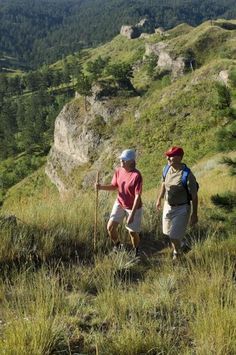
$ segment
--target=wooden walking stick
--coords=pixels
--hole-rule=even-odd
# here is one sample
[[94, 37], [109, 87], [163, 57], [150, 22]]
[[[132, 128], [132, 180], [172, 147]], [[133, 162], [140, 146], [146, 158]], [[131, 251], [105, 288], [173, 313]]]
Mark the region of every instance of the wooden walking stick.
[[[96, 187], [95, 196], [95, 212], [94, 229], [94, 251], [96, 250], [97, 244], [97, 221], [98, 217], [97, 219], [98, 209], [98, 190]], [[96, 184], [100, 183], [99, 182], [99, 172], [97, 172], [96, 179]]]

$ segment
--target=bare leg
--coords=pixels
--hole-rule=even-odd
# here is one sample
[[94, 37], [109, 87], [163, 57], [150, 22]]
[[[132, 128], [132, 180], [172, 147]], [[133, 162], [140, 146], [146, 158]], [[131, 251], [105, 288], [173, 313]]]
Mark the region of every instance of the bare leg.
[[181, 253], [181, 241], [177, 239], [171, 239], [171, 242], [173, 250], [174, 256], [174, 260], [177, 256], [177, 255]]
[[140, 254], [139, 248], [140, 238], [138, 233], [137, 232], [133, 232], [129, 231], [129, 233], [131, 240], [133, 248], [135, 255], [135, 257], [139, 258]]
[[107, 229], [108, 233], [114, 244], [115, 244], [119, 243], [119, 237], [118, 235], [117, 228], [119, 224], [119, 223], [112, 220], [109, 220], [107, 225]]
[[129, 231], [129, 233], [131, 240], [133, 248], [137, 248], [139, 247], [140, 239], [139, 235], [138, 233]]

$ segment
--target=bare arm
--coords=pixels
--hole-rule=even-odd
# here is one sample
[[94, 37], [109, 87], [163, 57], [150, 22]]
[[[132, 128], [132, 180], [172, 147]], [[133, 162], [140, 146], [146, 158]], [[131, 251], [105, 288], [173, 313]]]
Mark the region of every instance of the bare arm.
[[163, 182], [161, 186], [161, 188], [157, 199], [156, 206], [157, 210], [160, 210], [161, 208], [161, 200], [164, 198], [166, 190], [165, 187], [165, 183]]
[[127, 224], [132, 223], [134, 218], [135, 212], [138, 208], [140, 205], [141, 200], [141, 196], [140, 194], [136, 194], [135, 197], [132, 209], [130, 214], [127, 219]]
[[190, 224], [193, 226], [194, 225], [198, 222], [198, 195], [197, 193], [194, 195], [192, 195], [192, 211]]

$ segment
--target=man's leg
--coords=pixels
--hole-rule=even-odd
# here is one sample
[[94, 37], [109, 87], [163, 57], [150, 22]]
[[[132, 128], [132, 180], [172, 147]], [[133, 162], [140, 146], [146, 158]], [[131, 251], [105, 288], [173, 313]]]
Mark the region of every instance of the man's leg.
[[173, 259], [176, 259], [178, 255], [179, 256], [181, 253], [181, 240], [177, 239], [171, 239], [171, 242], [173, 250]]
[[166, 203], [164, 204], [162, 220], [163, 226], [163, 234], [167, 236], [168, 236], [173, 252], [173, 259], [176, 259], [178, 254], [180, 253], [181, 241], [178, 234], [179, 229], [178, 216], [176, 216], [175, 211], [176, 210], [172, 210], [171, 206]]
[[171, 222], [170, 237], [173, 249], [173, 259], [179, 258], [177, 257], [182, 254], [181, 243], [185, 235], [189, 219], [190, 212], [190, 208], [187, 206], [182, 206], [177, 209], [176, 210], [175, 214], [172, 219]]

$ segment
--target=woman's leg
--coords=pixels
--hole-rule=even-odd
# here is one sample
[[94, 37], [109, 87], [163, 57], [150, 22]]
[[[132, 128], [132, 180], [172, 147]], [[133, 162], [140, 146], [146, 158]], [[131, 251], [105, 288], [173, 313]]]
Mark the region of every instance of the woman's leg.
[[116, 245], [120, 244], [119, 237], [117, 229], [118, 225], [121, 223], [125, 216], [125, 210], [119, 205], [117, 201], [116, 200], [113, 206], [109, 221], [108, 220], [107, 229], [108, 233], [114, 244]]
[[109, 220], [107, 226], [107, 230], [110, 237], [115, 245], [119, 244], [120, 243], [117, 228], [119, 224], [118, 222], [111, 220]]
[[139, 247], [140, 239], [139, 234], [137, 232], [129, 231], [129, 236], [130, 234], [131, 241], [133, 248], [137, 248]]

